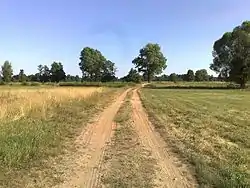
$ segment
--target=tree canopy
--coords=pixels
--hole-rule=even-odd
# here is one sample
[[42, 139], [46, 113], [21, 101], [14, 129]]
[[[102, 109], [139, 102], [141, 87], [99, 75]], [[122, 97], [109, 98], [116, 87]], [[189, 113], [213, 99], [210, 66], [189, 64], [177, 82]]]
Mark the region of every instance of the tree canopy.
[[10, 82], [13, 74], [13, 71], [11, 63], [9, 61], [5, 61], [1, 68], [1, 75], [4, 82]]
[[164, 56], [159, 45], [158, 44], [148, 43], [147, 45], [142, 48], [139, 52], [139, 56], [135, 58], [132, 62], [138, 70], [138, 72], [141, 72], [148, 76], [147, 77], [148, 82], [150, 82], [155, 75], [159, 74], [163, 73], [162, 72], [167, 66], [166, 64], [167, 60]]
[[208, 81], [209, 80], [209, 76], [206, 69], [199, 69], [201, 70], [197, 70], [195, 73], [195, 81]]
[[106, 59], [99, 50], [88, 47], [84, 47], [80, 54], [80, 61], [79, 66], [82, 72], [83, 78], [90, 81], [110, 81], [114, 79], [115, 77], [116, 68], [114, 63], [109, 60]]
[[39, 80], [42, 82], [49, 82], [51, 80], [50, 77], [50, 70], [48, 66], [46, 65], [40, 65], [38, 66], [39, 76]]
[[66, 75], [64, 71], [62, 63], [58, 62], [53, 62], [51, 65], [50, 73], [51, 75], [51, 81], [53, 82], [57, 82], [64, 81], [66, 77]]
[[136, 71], [138, 70], [136, 70], [132, 68], [131, 68], [128, 74], [129, 75], [127, 75], [124, 77], [120, 79], [127, 82], [131, 82], [140, 83], [142, 79], [142, 76]]
[[177, 74], [175, 73], [171, 73], [169, 76], [169, 81], [176, 82], [178, 79]]
[[194, 71], [190, 69], [186, 72], [188, 73], [184, 76], [186, 82], [187, 81], [194, 81], [195, 79]]
[[213, 63], [210, 65], [210, 69], [214, 71], [220, 75], [220, 77], [224, 77], [241, 85], [242, 88], [245, 88], [250, 75], [250, 21], [244, 21], [241, 25], [234, 28], [232, 32], [227, 32], [219, 39], [214, 43], [213, 50], [213, 58], [214, 56]]
[[19, 82], [25, 82], [27, 80], [27, 76], [25, 74], [23, 69], [21, 69], [19, 73], [18, 78]]

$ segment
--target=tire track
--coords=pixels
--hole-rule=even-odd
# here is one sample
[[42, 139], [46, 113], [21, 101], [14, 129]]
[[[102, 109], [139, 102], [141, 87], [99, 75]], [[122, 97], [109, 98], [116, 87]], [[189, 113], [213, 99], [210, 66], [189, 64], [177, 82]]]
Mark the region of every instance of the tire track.
[[133, 92], [132, 100], [133, 114], [133, 118], [136, 129], [139, 135], [140, 139], [142, 143], [146, 148], [152, 152], [152, 155], [157, 161], [159, 169], [156, 174], [157, 177], [155, 181], [157, 187], [176, 188], [189, 188], [196, 187], [196, 184], [192, 175], [188, 171], [185, 165], [181, 164], [176, 158], [166, 152], [166, 145], [162, 139], [159, 135], [154, 129], [152, 125], [149, 121], [147, 115], [144, 110], [142, 106], [141, 101], [136, 88]]
[[100, 180], [100, 170], [102, 165], [105, 148], [107, 143], [110, 139], [112, 135], [112, 129], [114, 128], [113, 124], [113, 120], [120, 107], [124, 100], [127, 94], [130, 89], [128, 89], [120, 95], [113, 104], [102, 112], [96, 122], [93, 123], [87, 126], [87, 128], [83, 130], [79, 137], [77, 139], [75, 143], [77, 147], [77, 151], [73, 159], [75, 160], [70, 162], [75, 165], [68, 168], [72, 169], [70, 175], [66, 176], [66, 181], [59, 185], [55, 186], [55, 188], [95, 188], [99, 186]]

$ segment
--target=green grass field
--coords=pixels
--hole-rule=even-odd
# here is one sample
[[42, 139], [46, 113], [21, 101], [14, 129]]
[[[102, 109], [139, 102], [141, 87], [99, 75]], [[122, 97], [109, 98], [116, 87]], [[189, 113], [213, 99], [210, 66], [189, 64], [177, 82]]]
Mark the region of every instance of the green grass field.
[[223, 188], [250, 187], [250, 112], [249, 108], [250, 104], [250, 92], [237, 90], [210, 90], [168, 89], [150, 89], [144, 88], [141, 92], [141, 97], [144, 105], [153, 123], [162, 136], [165, 140], [181, 158], [194, 165], [200, 187], [219, 187]]

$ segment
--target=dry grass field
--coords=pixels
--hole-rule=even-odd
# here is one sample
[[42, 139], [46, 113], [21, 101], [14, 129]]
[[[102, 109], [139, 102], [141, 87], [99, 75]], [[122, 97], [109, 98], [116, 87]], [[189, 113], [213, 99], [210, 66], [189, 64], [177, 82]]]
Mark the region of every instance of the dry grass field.
[[7, 88], [2, 88], [0, 91], [0, 107], [1, 105], [0, 114], [0, 121], [14, 121], [27, 116], [31, 117], [32, 116], [39, 116], [42, 118], [46, 118], [47, 111], [54, 105], [59, 105], [64, 102], [67, 101], [80, 100], [91, 95], [96, 92], [101, 92], [103, 88], [64, 88], [56, 87], [42, 88], [24, 89], [20, 87], [15, 89]]

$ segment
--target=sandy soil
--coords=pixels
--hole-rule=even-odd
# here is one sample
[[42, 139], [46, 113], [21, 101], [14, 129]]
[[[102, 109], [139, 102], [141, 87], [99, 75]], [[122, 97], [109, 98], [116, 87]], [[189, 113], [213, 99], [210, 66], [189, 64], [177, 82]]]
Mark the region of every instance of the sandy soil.
[[65, 179], [64, 183], [56, 186], [56, 188], [95, 188], [99, 186], [100, 180], [100, 174], [99, 172], [101, 168], [102, 160], [106, 145], [108, 141], [110, 141], [111, 134], [114, 127], [113, 120], [127, 94], [128, 90], [126, 90], [123, 94], [119, 96], [113, 104], [102, 112], [95, 122], [91, 124], [84, 129], [81, 134], [77, 139], [75, 143], [77, 146], [77, 152], [74, 153], [75, 157], [71, 158], [70, 164], [64, 164], [70, 166], [66, 168], [71, 169], [71, 170], [69, 175], [65, 174]]

